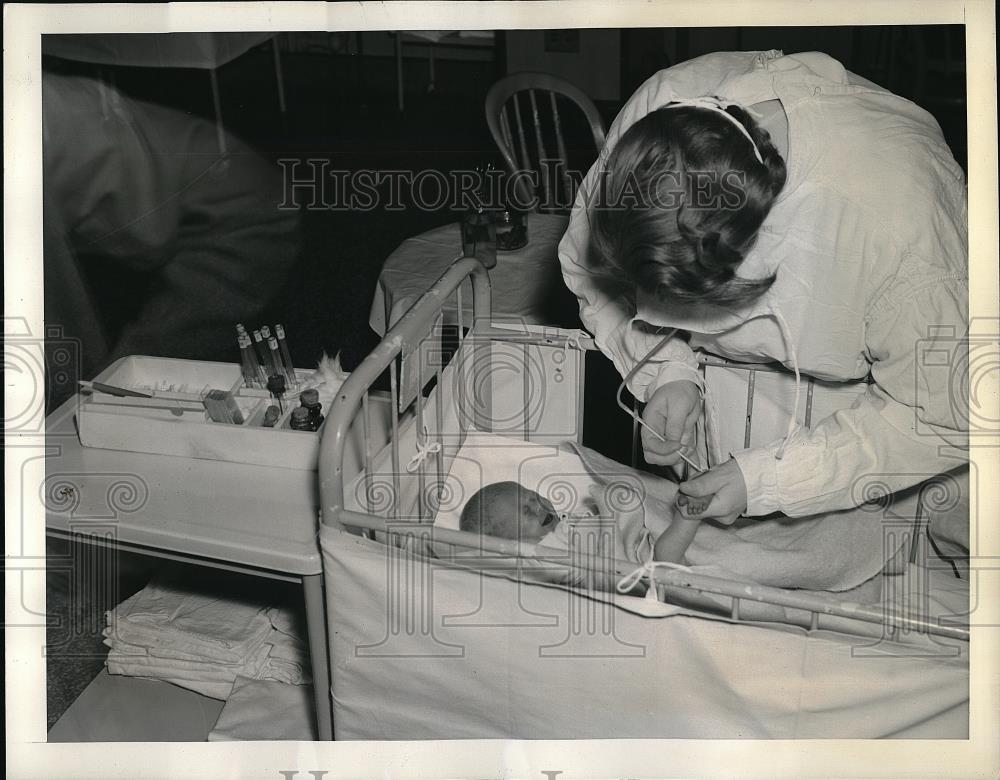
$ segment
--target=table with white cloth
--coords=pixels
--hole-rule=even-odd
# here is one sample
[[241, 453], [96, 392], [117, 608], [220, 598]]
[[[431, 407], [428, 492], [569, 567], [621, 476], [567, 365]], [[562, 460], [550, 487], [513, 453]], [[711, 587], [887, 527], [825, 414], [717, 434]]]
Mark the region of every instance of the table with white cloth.
[[[521, 319], [528, 324], [543, 325], [559, 324], [554, 307], [556, 301], [567, 294], [561, 275], [557, 254], [559, 244], [569, 219], [562, 215], [530, 213], [528, 217], [528, 243], [519, 250], [497, 252], [497, 264], [489, 273], [492, 289], [492, 310], [494, 315]], [[460, 224], [452, 223], [405, 240], [387, 259], [378, 280], [368, 323], [376, 333], [382, 336], [461, 254]], [[472, 306], [471, 287], [467, 281], [463, 291], [463, 311], [471, 318]], [[444, 308], [445, 317], [456, 317], [455, 306]]]

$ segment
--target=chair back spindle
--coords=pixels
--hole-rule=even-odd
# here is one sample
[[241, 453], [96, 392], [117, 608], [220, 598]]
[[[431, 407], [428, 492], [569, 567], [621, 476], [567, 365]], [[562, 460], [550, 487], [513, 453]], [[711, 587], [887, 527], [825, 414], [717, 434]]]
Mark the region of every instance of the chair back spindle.
[[[524, 205], [537, 203], [538, 210], [567, 211], [574, 196], [575, 183], [571, 173], [566, 131], [567, 114], [559, 108], [559, 100], [575, 105], [585, 120], [598, 155], [605, 144], [605, 131], [601, 117], [589, 97], [575, 85], [548, 74], [526, 72], [513, 74], [502, 79], [492, 86], [486, 98], [486, 119], [509, 174], [522, 174], [527, 171], [534, 173], [539, 180], [533, 193], [523, 175], [517, 178], [517, 196]], [[560, 165], [557, 174], [542, 168], [542, 162]], [[529, 150], [528, 134], [534, 135], [535, 157]], [[546, 141], [555, 146], [555, 158], [550, 157]], [[527, 93], [527, 105], [522, 108], [523, 94]], [[532, 121], [532, 130], [526, 127], [526, 121]], [[512, 114], [515, 127], [511, 127]], [[552, 198], [558, 194], [558, 202]]]

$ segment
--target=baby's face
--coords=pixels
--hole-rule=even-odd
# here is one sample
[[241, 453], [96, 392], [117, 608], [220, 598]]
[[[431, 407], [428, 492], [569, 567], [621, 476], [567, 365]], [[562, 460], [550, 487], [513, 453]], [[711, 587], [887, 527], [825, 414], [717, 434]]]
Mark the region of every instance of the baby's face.
[[528, 490], [513, 481], [492, 486], [485, 508], [491, 517], [498, 519], [509, 532], [509, 537], [527, 543], [535, 543], [554, 530], [561, 520], [551, 503], [534, 491]]

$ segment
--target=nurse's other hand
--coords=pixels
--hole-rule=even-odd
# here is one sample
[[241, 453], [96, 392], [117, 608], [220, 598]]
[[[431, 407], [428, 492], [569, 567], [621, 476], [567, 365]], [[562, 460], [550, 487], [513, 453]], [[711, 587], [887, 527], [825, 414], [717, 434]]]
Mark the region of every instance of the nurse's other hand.
[[679, 491], [691, 499], [712, 496], [708, 506], [698, 514], [699, 519], [711, 519], [726, 525], [732, 524], [747, 508], [747, 492], [745, 480], [735, 459], [731, 459], [679, 485]]
[[666, 441], [661, 441], [643, 426], [641, 435], [644, 453], [647, 462], [654, 465], [675, 465], [682, 462], [678, 451], [684, 447], [686, 454], [690, 453], [695, 441], [695, 427], [699, 415], [701, 394], [697, 384], [688, 380], [677, 380], [666, 384], [657, 389], [646, 405], [642, 417], [644, 422], [662, 435]]

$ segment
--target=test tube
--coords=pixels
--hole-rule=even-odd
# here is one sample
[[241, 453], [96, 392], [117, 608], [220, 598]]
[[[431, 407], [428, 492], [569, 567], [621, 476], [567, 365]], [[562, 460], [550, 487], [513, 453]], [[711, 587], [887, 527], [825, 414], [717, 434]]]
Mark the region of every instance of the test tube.
[[281, 324], [276, 324], [275, 331], [279, 346], [282, 362], [284, 366], [287, 379], [294, 386], [298, 385], [294, 367], [286, 340], [284, 328]]
[[266, 376], [264, 368], [261, 364], [251, 338], [248, 334], [245, 338], [247, 346], [247, 351], [252, 370], [255, 380], [255, 386], [264, 387], [266, 383]]
[[271, 332], [269, 326], [263, 325], [260, 329], [264, 341], [266, 344], [271, 337]]
[[251, 361], [252, 350], [249, 338], [244, 332], [238, 338], [238, 344], [240, 348], [241, 356], [241, 368], [245, 386], [248, 387], [253, 387], [259, 379], [258, 373]]
[[255, 347], [260, 362], [263, 367], [265, 373], [265, 377], [269, 377], [275, 373], [275, 368], [270, 361], [270, 354], [267, 343], [264, 341], [261, 330], [254, 330], [253, 335]]
[[282, 364], [282, 359], [280, 354], [278, 342], [276, 338], [272, 336], [268, 339], [269, 355], [271, 362], [274, 366], [273, 373], [281, 376], [290, 384], [287, 374]]

